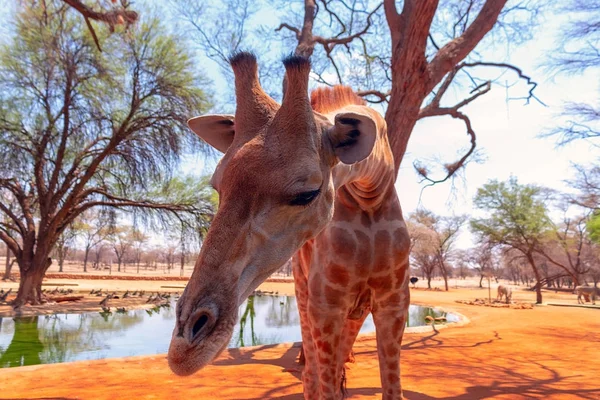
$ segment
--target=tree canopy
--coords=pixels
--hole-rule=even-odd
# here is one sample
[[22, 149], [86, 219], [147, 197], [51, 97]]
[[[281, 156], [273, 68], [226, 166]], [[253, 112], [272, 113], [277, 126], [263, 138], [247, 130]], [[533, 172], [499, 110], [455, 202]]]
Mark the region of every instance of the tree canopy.
[[[166, 31], [158, 19], [148, 15], [127, 31], [110, 35], [106, 25], [96, 29], [103, 42], [102, 53], [95, 45], [90, 32], [63, 1], [45, 1], [45, 7], [38, 7], [36, 2], [20, 5], [12, 40], [0, 49], [0, 214], [0, 239], [8, 245], [17, 260], [22, 276], [17, 305], [27, 301], [39, 301], [39, 288], [49, 252], [64, 229], [85, 211], [95, 207], [147, 210], [161, 210], [160, 216], [191, 214], [197, 216], [211, 211], [208, 205], [189, 198], [173, 198], [168, 186], [181, 155], [204, 148], [202, 142], [187, 131], [186, 120], [210, 107], [209, 97], [203, 89], [204, 78], [198, 74], [191, 56], [176, 37]], [[36, 277], [29, 283], [23, 278], [34, 272]]]

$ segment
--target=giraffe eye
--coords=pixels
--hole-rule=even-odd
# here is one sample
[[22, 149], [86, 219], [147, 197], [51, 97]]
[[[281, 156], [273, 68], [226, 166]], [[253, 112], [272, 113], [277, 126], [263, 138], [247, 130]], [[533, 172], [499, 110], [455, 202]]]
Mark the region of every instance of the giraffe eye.
[[295, 206], [305, 206], [309, 204], [319, 195], [320, 191], [320, 189], [318, 189], [313, 191], [303, 192], [297, 195], [290, 201], [290, 205]]

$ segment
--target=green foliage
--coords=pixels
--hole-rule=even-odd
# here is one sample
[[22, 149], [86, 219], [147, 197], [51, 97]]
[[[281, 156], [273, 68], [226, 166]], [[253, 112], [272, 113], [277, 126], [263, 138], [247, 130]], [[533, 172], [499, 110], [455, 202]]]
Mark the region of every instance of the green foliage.
[[542, 237], [551, 226], [551, 222], [548, 216], [548, 212], [543, 197], [547, 191], [539, 187], [532, 185], [520, 185], [515, 177], [511, 177], [508, 181], [502, 182], [491, 180], [478, 190], [474, 200], [476, 207], [489, 213], [489, 218], [472, 219], [471, 226], [473, 232], [492, 243], [508, 245], [520, 249], [531, 249]]
[[591, 241], [596, 244], [600, 244], [600, 212], [595, 212], [586, 223], [586, 229], [588, 234]]

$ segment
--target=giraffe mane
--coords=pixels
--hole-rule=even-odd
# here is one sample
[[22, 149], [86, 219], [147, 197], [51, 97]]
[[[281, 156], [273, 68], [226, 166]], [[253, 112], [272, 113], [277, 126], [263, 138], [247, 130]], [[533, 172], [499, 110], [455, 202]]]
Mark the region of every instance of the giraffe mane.
[[349, 105], [366, 105], [366, 102], [360, 97], [348, 86], [337, 85], [333, 87], [319, 87], [311, 92], [311, 105], [314, 111], [324, 114], [330, 113]]

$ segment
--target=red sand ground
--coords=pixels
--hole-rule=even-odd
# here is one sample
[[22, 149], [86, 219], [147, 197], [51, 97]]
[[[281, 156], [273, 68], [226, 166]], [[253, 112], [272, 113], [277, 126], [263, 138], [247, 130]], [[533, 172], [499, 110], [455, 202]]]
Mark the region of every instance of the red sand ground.
[[[471, 321], [469, 325], [427, 333], [413, 333], [405, 335], [402, 356], [402, 376], [405, 398], [415, 400], [444, 399], [600, 399], [600, 310], [591, 308], [542, 306], [529, 310], [484, 307], [459, 304], [454, 300], [484, 297], [488, 291], [455, 289], [448, 293], [433, 291], [412, 291], [413, 303], [442, 306], [465, 314]], [[190, 377], [183, 378], [172, 375], [163, 356], [147, 356], [6, 369], [0, 371], [0, 399], [184, 399], [302, 399], [302, 389], [295, 359], [299, 348], [285, 345], [229, 350], [212, 365]], [[348, 379], [349, 399], [381, 398], [374, 335], [359, 337], [355, 346], [356, 364], [349, 364]], [[574, 295], [546, 295], [576, 305]], [[533, 299], [532, 292], [519, 292], [514, 296], [518, 300]]]

